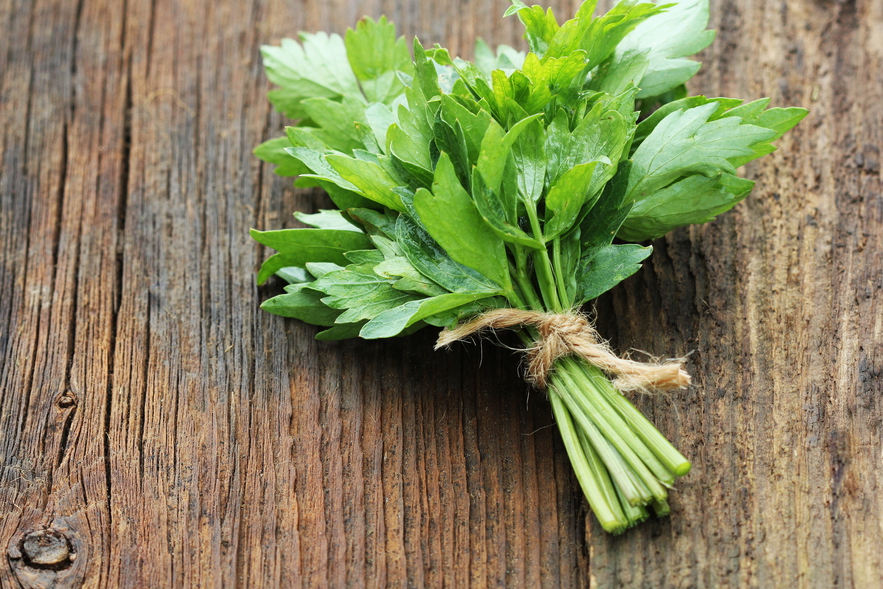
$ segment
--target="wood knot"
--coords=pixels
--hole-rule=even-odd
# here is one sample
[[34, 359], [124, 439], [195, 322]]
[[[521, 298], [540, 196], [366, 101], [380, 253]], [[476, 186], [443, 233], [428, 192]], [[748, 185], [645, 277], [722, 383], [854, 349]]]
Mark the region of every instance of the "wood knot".
[[77, 556], [72, 550], [70, 541], [64, 533], [56, 529], [51, 528], [28, 532], [22, 539], [20, 551], [26, 565], [35, 568], [59, 570], [69, 567]]
[[61, 409], [67, 409], [75, 406], [79, 403], [76, 395], [73, 391], [67, 390], [59, 395], [56, 399], [56, 405]]

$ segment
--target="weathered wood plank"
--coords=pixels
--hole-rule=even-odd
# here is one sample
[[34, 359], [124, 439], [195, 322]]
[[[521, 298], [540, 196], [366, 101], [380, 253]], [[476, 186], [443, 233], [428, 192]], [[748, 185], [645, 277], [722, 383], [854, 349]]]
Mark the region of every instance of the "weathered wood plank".
[[[672, 497], [673, 515], [615, 538], [603, 534], [588, 515], [544, 401], [517, 378], [517, 358], [490, 344], [433, 354], [431, 332], [389, 342], [316, 343], [313, 328], [262, 313], [257, 307], [271, 290], [254, 287], [254, 271], [265, 253], [248, 239], [247, 229], [292, 226], [291, 210], [319, 207], [321, 195], [291, 189], [251, 156], [251, 147], [282, 130], [283, 120], [269, 108], [258, 48], [302, 29], [342, 32], [363, 14], [391, 16], [403, 32], [467, 55], [477, 34], [494, 43], [520, 43], [515, 19], [501, 20], [499, 3], [208, 1], [3, 0], [0, 42], [0, 290], [0, 543], [7, 551], [0, 573], [2, 587], [409, 586], [792, 587], [883, 585], [880, 447], [883, 356], [883, 204], [879, 174], [880, 116], [874, 116], [883, 83], [883, 7], [872, 1], [713, 1], [712, 25], [720, 31], [693, 90], [808, 106], [813, 113], [768, 160], [748, 168], [759, 187], [745, 203], [709, 226], [676, 232], [660, 241], [645, 269], [598, 303], [599, 328], [620, 348], [689, 356], [696, 387], [668, 398], [638, 399], [642, 407], [695, 463]], [[25, 537], [51, 544], [61, 537], [58, 564], [41, 567]], [[568, 15], [579, 3], [558, 1], [555, 12]]]

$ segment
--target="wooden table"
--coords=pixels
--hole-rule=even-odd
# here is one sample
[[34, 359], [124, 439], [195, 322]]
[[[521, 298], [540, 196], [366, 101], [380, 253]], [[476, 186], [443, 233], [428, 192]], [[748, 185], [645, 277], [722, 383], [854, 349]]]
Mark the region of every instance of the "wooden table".
[[[640, 349], [662, 356], [688, 354], [695, 387], [668, 397], [638, 399], [640, 405], [695, 465], [672, 494], [673, 515], [616, 537], [604, 534], [588, 514], [544, 398], [519, 381], [517, 356], [489, 342], [434, 354], [432, 332], [388, 342], [315, 343], [314, 328], [268, 315], [257, 308], [275, 289], [255, 287], [255, 270], [267, 253], [248, 238], [247, 229], [293, 226], [291, 211], [323, 205], [319, 194], [294, 190], [250, 154], [255, 144], [280, 133], [284, 122], [268, 105], [258, 46], [304, 30], [342, 31], [362, 15], [390, 15], [404, 33], [469, 56], [477, 33], [493, 43], [521, 44], [517, 20], [500, 18], [505, 2], [293, 0], [2, 0], [0, 18], [0, 502], [3, 587], [319, 587], [324, 586], [883, 587], [881, 423], [883, 416], [883, 199], [880, 178], [880, 143], [883, 136], [883, 3], [876, 0], [713, 1], [712, 26], [720, 31], [692, 91], [750, 98], [772, 95], [775, 105], [802, 105], [813, 111], [772, 156], [746, 170], [759, 184], [747, 201], [709, 226], [680, 230], [658, 241], [645, 269], [596, 303], [599, 328], [619, 350]], [[577, 3], [556, 1], [556, 13], [569, 17]]]

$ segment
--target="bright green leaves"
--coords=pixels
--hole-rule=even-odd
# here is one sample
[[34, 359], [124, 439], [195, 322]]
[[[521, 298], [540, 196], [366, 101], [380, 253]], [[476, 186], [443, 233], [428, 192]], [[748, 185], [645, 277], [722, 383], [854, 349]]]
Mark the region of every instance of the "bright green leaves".
[[485, 296], [502, 293], [501, 286], [472, 269], [453, 260], [427, 232], [406, 216], [400, 215], [396, 227], [396, 241], [411, 264], [422, 274], [451, 292], [465, 293], [484, 293]]
[[267, 300], [261, 305], [262, 309], [271, 313], [285, 317], [292, 318], [316, 325], [327, 326], [333, 326], [341, 312], [328, 306], [322, 302], [322, 292], [307, 288], [307, 284], [291, 284], [285, 287], [285, 294], [277, 296]]
[[345, 37], [345, 44], [348, 61], [366, 97], [369, 102], [390, 103], [403, 92], [404, 88], [396, 73], [398, 71], [408, 74], [413, 73], [413, 66], [405, 40], [400, 36], [397, 40], [395, 24], [390, 23], [384, 15], [376, 22], [370, 18], [366, 17], [359, 21], [355, 29], [348, 30]]
[[717, 110], [718, 104], [712, 103], [672, 113], [663, 119], [637, 149], [632, 158], [633, 164], [629, 181], [628, 196], [638, 201], [682, 176], [695, 173], [711, 176], [722, 173], [733, 173], [736, 169], [729, 159], [738, 159], [753, 154], [755, 144], [765, 143], [775, 136], [775, 131], [744, 123], [739, 117], [727, 117], [709, 121], [709, 117]]
[[638, 127], [638, 133], [648, 133], [632, 156], [633, 163], [628, 183], [627, 198], [636, 202], [619, 235], [623, 239], [638, 241], [658, 237], [679, 226], [710, 221], [717, 215], [731, 208], [749, 193], [754, 183], [734, 176], [736, 167], [774, 150], [771, 143], [803, 118], [807, 111], [797, 108], [764, 110], [769, 101], [763, 100], [739, 106], [738, 101], [692, 97], [665, 106]]
[[706, 29], [709, 17], [708, 0], [672, 0], [664, 10], [636, 26], [617, 46], [609, 71], [616, 72], [631, 67], [638, 61], [646, 61], [646, 67], [640, 75], [634, 77], [634, 83], [641, 89], [638, 98], [657, 96], [684, 84], [699, 70], [700, 63], [684, 58], [698, 53], [714, 40], [715, 32]]
[[505, 17], [516, 13], [525, 27], [525, 36], [533, 52], [540, 55], [544, 54], [560, 27], [550, 7], [545, 11], [539, 6], [529, 7], [519, 0], [512, 0], [512, 5], [505, 13]]
[[774, 151], [775, 147], [772, 142], [779, 139], [783, 134], [798, 124], [808, 113], [806, 109], [794, 107], [788, 108], [774, 108], [765, 110], [770, 100], [765, 98], [732, 109], [724, 113], [721, 117], [740, 116], [743, 122], [767, 129], [773, 132], [771, 136], [762, 142], [752, 145], [752, 153], [741, 157], [734, 157], [729, 159], [734, 167], [738, 167], [748, 162]]
[[513, 126], [507, 134], [495, 121], [490, 124], [481, 144], [481, 149], [478, 160], [477, 168], [489, 189], [495, 192], [499, 192], [502, 181], [504, 170], [514, 143], [522, 132], [529, 127], [534, 120], [542, 116], [538, 114], [523, 119]]
[[544, 230], [544, 237], [551, 240], [572, 227], [583, 207], [593, 194], [592, 187], [592, 179], [596, 166], [601, 162], [594, 161], [577, 165], [563, 174], [549, 192], [546, 198], [547, 218]]
[[578, 10], [576, 16], [559, 27], [550, 9], [545, 14], [539, 6], [529, 8], [519, 0], [512, 0], [513, 6], [505, 14], [517, 13], [526, 29], [526, 36], [533, 52], [545, 59], [568, 56], [580, 50], [585, 52], [585, 60], [589, 67], [595, 67], [610, 56], [623, 38], [644, 21], [660, 12], [662, 8], [646, 3], [638, 3], [633, 0], [623, 0], [605, 15], [593, 18], [592, 14], [597, 0], [585, 1]]
[[651, 248], [630, 244], [613, 244], [614, 237], [631, 211], [632, 202], [625, 200], [631, 163], [626, 161], [620, 167], [617, 173], [607, 185], [589, 215], [581, 222], [580, 229], [581, 254], [575, 272], [575, 304], [582, 304], [602, 294], [641, 268], [639, 263], [651, 253]]
[[364, 105], [351, 97], [346, 96], [340, 102], [322, 98], [313, 98], [302, 101], [302, 107], [315, 128], [303, 126], [302, 131], [311, 135], [329, 148], [346, 153], [351, 153], [355, 149], [363, 148], [363, 144], [357, 131], [356, 123], [364, 123]]
[[328, 229], [361, 232], [361, 230], [352, 223], [343, 217], [339, 210], [321, 210], [317, 213], [313, 214], [308, 214], [300, 212], [295, 212], [294, 217], [299, 221], [303, 223], [319, 229]]
[[562, 311], [591, 300], [637, 270], [651, 249], [613, 240], [644, 241], [683, 225], [708, 221], [746, 196], [753, 182], [735, 177], [735, 168], [774, 149], [771, 144], [806, 115], [803, 109], [767, 109], [768, 99], [745, 104], [738, 100], [686, 95], [685, 82], [699, 66], [686, 58], [711, 42], [706, 0], [684, 0], [665, 5], [624, 0], [606, 14], [594, 16], [595, 0], [584, 2], [573, 18], [559, 25], [551, 11], [515, 0], [507, 14], [519, 14], [532, 52], [524, 54], [503, 45], [495, 51], [480, 41], [476, 47], [476, 64], [452, 57], [439, 45], [427, 50], [415, 39], [411, 51], [386, 19], [364, 19], [344, 37], [316, 33], [263, 50], [270, 79], [281, 87], [271, 94], [276, 107], [299, 122], [282, 137], [256, 147], [257, 156], [277, 166], [277, 175], [299, 176], [295, 186], [324, 188], [339, 210], [297, 215], [297, 219], [313, 228], [253, 233], [258, 241], [277, 250], [260, 268], [259, 283], [274, 275], [292, 283], [263, 306], [270, 312], [330, 327], [316, 336], [321, 339], [392, 337], [427, 325], [448, 326], [490, 307], [513, 306]]
[[691, 175], [637, 202], [618, 234], [619, 238], [631, 241], [643, 241], [661, 236], [673, 229], [684, 225], [704, 223], [713, 220], [715, 216], [730, 209], [747, 195], [754, 185], [753, 181], [737, 177], [730, 174], [722, 173], [715, 176]]
[[360, 21], [354, 29], [347, 32], [345, 41], [338, 35], [300, 33], [300, 42], [285, 38], [279, 47], [264, 45], [261, 50], [268, 79], [281, 88], [270, 91], [269, 98], [277, 109], [291, 119], [302, 119], [311, 116], [304, 104], [307, 99], [323, 98], [338, 102], [345, 98], [363, 103], [376, 102], [391, 104], [405, 89], [397, 75], [399, 71], [409, 74], [414, 70], [403, 38], [396, 39], [395, 26], [384, 17], [377, 21], [367, 18]]
[[373, 339], [396, 336], [406, 328], [421, 320], [450, 311], [454, 309], [480, 301], [488, 301], [488, 307], [492, 304], [485, 294], [473, 294], [450, 293], [428, 298], [410, 301], [385, 311], [379, 314], [362, 328], [360, 336], [366, 339]]
[[274, 173], [280, 176], [296, 176], [310, 172], [309, 168], [304, 165], [297, 159], [293, 157], [285, 150], [291, 146], [290, 141], [285, 137], [280, 137], [266, 141], [254, 149], [253, 153], [261, 160], [275, 165]]
[[263, 282], [279, 269], [289, 266], [297, 266], [302, 267], [311, 262], [328, 262], [338, 264], [346, 263], [345, 254], [350, 251], [364, 249], [370, 246], [367, 237], [361, 232], [346, 230], [324, 229], [286, 229], [288, 230], [264, 231], [251, 230], [251, 236], [258, 242], [280, 252], [266, 261], [259, 275], [259, 283]]
[[476, 271], [492, 280], [505, 289], [510, 289], [510, 279], [503, 242], [493, 232], [480, 216], [470, 196], [460, 183], [450, 159], [445, 153], [439, 159], [431, 192], [424, 189], [418, 191], [414, 200], [414, 205], [426, 230], [453, 260]]
[[642, 22], [661, 11], [659, 7], [645, 3], [638, 3], [633, 0], [623, 0], [605, 15], [591, 19], [591, 11], [585, 9], [591, 2], [585, 3], [577, 13], [577, 17], [564, 24], [553, 39], [546, 53], [547, 56], [557, 57], [578, 49], [586, 50], [588, 63], [593, 67], [599, 64], [611, 55], [620, 41], [637, 26]]
[[514, 70], [522, 67], [525, 58], [525, 54], [507, 45], [501, 45], [497, 47], [496, 53], [489, 47], [485, 41], [479, 38], [476, 42], [475, 51], [475, 65], [485, 76], [490, 77], [492, 71], [499, 69], [506, 70]]
[[376, 274], [371, 263], [350, 265], [340, 270], [329, 272], [309, 285], [310, 287], [327, 294], [321, 301], [330, 308], [344, 310], [336, 319], [336, 323], [355, 323], [365, 319], [370, 319], [387, 310], [416, 299], [416, 296], [393, 288], [391, 280], [383, 278]]
[[399, 211], [404, 210], [401, 198], [393, 189], [401, 185], [401, 182], [397, 180], [386, 170], [376, 162], [353, 158], [342, 155], [329, 155], [324, 158], [334, 169], [342, 179], [356, 187], [359, 193], [371, 200], [388, 208]]
[[306, 116], [302, 101], [311, 98], [326, 98], [338, 100], [345, 96], [353, 97], [361, 96], [358, 82], [349, 65], [343, 40], [339, 35], [301, 33], [301, 44], [291, 39], [283, 39], [280, 47], [264, 45], [261, 50], [268, 79], [281, 88], [269, 92], [269, 98], [276, 108], [289, 118], [300, 119]]
[[[427, 325], [450, 328], [491, 308], [517, 308], [567, 314], [637, 272], [652, 248], [622, 241], [645, 241], [687, 224], [707, 222], [746, 196], [754, 182], [735, 176], [735, 168], [774, 150], [772, 143], [807, 114], [802, 108], [767, 109], [768, 99], [743, 104], [739, 100], [688, 95], [685, 84], [700, 66], [687, 58], [711, 43], [707, 0], [675, 0], [671, 5], [621, 0], [606, 14], [594, 16], [597, 0], [584, 1], [573, 18], [559, 25], [551, 11], [513, 0], [508, 12], [524, 22], [530, 53], [476, 43], [476, 64], [452, 57], [439, 45], [427, 50], [415, 39], [412, 60], [405, 42], [386, 19], [364, 19], [344, 36], [317, 34], [263, 49], [269, 78], [280, 87], [270, 93], [277, 110], [298, 121], [281, 137], [256, 147], [255, 155], [277, 166], [276, 174], [297, 177], [295, 187], [324, 189], [338, 209], [294, 216], [312, 228], [251, 233], [257, 241], [276, 250], [259, 269], [259, 284], [274, 275], [289, 285], [261, 306], [268, 312], [325, 327], [316, 339], [382, 338], [408, 334]], [[667, 515], [666, 490], [690, 465], [610, 384], [596, 367], [562, 357], [551, 374], [549, 394], [578, 478], [605, 529], [616, 533], [646, 518], [650, 507], [659, 515]]]
[[647, 258], [652, 251], [652, 247], [645, 247], [635, 244], [615, 244], [590, 250], [581, 261], [581, 267], [579, 271], [577, 301], [589, 301], [606, 292], [623, 280], [638, 271], [641, 266], [640, 262]]

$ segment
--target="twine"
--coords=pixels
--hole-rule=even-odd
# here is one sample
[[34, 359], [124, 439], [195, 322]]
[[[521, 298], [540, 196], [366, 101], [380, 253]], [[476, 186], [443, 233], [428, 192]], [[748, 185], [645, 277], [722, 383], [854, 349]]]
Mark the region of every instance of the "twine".
[[668, 391], [687, 387], [690, 383], [690, 376], [683, 368], [683, 358], [661, 362], [638, 362], [618, 357], [601, 338], [589, 321], [581, 314], [559, 314], [511, 309], [496, 309], [483, 314], [450, 330], [444, 329], [438, 338], [435, 348], [445, 347], [456, 341], [460, 341], [487, 329], [504, 329], [525, 325], [536, 327], [540, 337], [534, 346], [526, 350], [528, 360], [527, 380], [541, 388], [545, 388], [554, 363], [557, 359], [572, 354], [582, 358], [614, 378], [612, 383], [621, 391]]

